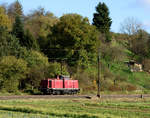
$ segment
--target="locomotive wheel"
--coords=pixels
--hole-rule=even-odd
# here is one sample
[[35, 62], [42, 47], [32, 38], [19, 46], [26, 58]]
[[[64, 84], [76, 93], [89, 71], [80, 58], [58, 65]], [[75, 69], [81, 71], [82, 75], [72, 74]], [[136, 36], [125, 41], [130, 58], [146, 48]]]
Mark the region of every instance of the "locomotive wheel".
[[64, 91], [62, 91], [61, 90], [60, 95], [64, 95]]
[[57, 91], [56, 94], [59, 95], [61, 94], [61, 91]]
[[53, 95], [60, 95], [60, 91], [55, 90], [54, 92], [53, 90]]

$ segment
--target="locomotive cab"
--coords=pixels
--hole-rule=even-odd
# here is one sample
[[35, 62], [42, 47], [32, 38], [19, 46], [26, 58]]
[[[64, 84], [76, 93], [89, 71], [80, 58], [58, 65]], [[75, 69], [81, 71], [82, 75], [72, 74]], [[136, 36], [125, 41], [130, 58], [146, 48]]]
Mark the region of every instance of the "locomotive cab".
[[64, 79], [66, 80], [70, 80], [73, 79], [68, 76], [63, 75], [59, 75], [58, 78], [62, 80]]

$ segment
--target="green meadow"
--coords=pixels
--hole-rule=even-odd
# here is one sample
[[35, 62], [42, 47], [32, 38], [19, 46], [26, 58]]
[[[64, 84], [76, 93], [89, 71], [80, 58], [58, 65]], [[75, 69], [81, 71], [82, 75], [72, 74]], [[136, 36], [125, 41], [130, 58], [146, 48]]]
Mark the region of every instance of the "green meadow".
[[49, 99], [51, 100], [45, 99], [30, 99], [26, 100], [1, 100], [0, 103], [0, 118], [150, 118], [150, 99], [100, 99], [102, 100], [94, 99], [89, 100], [87, 99]]

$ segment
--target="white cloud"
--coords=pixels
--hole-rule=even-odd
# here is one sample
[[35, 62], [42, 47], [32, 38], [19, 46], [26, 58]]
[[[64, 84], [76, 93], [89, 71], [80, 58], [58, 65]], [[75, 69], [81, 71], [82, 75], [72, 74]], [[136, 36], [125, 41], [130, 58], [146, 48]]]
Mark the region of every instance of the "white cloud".
[[144, 4], [149, 5], [150, 5], [150, 0], [140, 0], [143, 1]]
[[150, 21], [144, 21], [143, 24], [144, 29], [148, 31], [149, 33], [150, 31]]
[[150, 0], [137, 0], [139, 4], [140, 3], [142, 5], [149, 7], [148, 6], [150, 7]]
[[150, 21], [146, 21], [143, 23], [144, 27], [150, 28]]

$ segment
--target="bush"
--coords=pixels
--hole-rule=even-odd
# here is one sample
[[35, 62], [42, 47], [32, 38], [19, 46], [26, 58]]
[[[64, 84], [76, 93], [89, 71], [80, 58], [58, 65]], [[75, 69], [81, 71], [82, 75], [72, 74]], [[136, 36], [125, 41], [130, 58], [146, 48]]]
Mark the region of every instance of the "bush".
[[102, 44], [100, 48], [101, 48], [101, 57], [107, 62], [115, 62], [122, 61], [124, 59], [125, 55], [122, 50], [124, 49], [122, 47], [107, 45], [109, 44]]
[[109, 90], [112, 91], [121, 91], [122, 90], [120, 86], [113, 85], [109, 87]]
[[75, 76], [74, 74], [74, 78], [79, 81], [79, 86], [83, 93], [94, 92], [92, 91], [96, 90], [97, 87], [96, 78], [95, 79], [93, 74], [92, 76], [93, 73], [91, 73], [85, 72], [88, 70], [83, 70], [80, 68], [79, 67]]
[[111, 85], [113, 85], [113, 80], [114, 76], [112, 72], [110, 72], [110, 71], [103, 63], [101, 67], [102, 68], [103, 68], [101, 72], [101, 89], [102, 91], [107, 90], [108, 90]]
[[115, 80], [113, 81], [117, 82], [115, 81], [122, 82], [127, 80], [127, 78], [121, 75], [116, 75]]
[[101, 86], [101, 89], [102, 91], [109, 90], [109, 88], [113, 85], [114, 85], [112, 80], [107, 78], [108, 79], [105, 79], [101, 80], [101, 84], [100, 82]]
[[0, 89], [4, 89], [8, 92], [16, 92], [19, 88], [19, 84], [21, 80], [21, 79], [25, 78], [27, 73], [28, 73], [27, 63], [24, 60], [20, 59], [16, 59], [16, 57], [12, 56], [4, 56], [6, 57], [2, 57], [2, 59], [0, 61], [0, 79], [1, 77], [0, 82], [1, 87]]
[[129, 84], [127, 84], [126, 89], [128, 91], [135, 91], [137, 89], [135, 85]]
[[123, 92], [124, 91], [133, 91], [137, 90], [137, 87], [135, 85], [125, 82], [123, 82], [119, 84]]
[[38, 89], [39, 85], [40, 85], [40, 81], [45, 78], [46, 78], [46, 73], [48, 68], [45, 66], [39, 65], [41, 66], [36, 65], [38, 66], [30, 67], [29, 69], [29, 73], [27, 74], [27, 78], [23, 80], [22, 81], [22, 89], [25, 89], [25, 91], [32, 90], [33, 92], [34, 89]]

